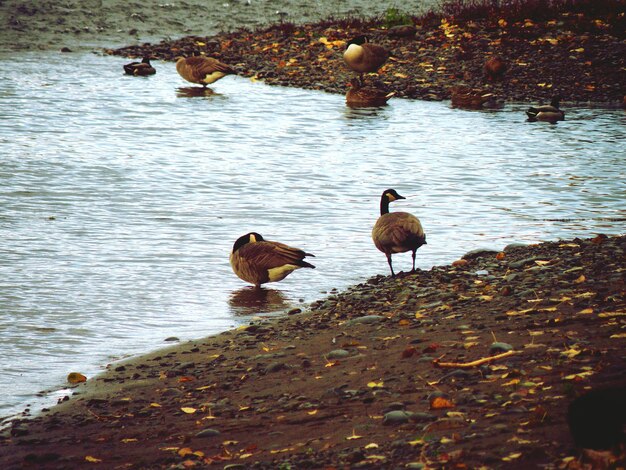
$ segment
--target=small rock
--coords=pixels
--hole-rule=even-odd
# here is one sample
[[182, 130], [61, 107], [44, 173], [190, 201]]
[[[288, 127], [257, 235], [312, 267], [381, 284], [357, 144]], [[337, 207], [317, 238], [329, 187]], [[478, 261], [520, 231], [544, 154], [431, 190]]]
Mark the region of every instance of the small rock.
[[221, 434], [218, 430], [210, 428], [208, 428], [198, 432], [195, 436], [200, 438], [204, 438], [217, 436]]
[[344, 349], [337, 349], [328, 353], [326, 356], [327, 359], [339, 359], [348, 357], [352, 354], [350, 352]]
[[395, 410], [389, 412], [384, 415], [383, 421], [383, 425], [398, 425], [408, 423], [411, 417], [411, 413], [403, 410]]
[[515, 348], [511, 345], [507, 343], [501, 342], [495, 342], [490, 345], [489, 352], [492, 353], [501, 353], [510, 351], [514, 349]]
[[366, 316], [355, 318], [350, 320], [346, 322], [346, 325], [361, 324], [371, 324], [381, 322], [386, 320], [386, 317], [379, 315], [366, 315]]

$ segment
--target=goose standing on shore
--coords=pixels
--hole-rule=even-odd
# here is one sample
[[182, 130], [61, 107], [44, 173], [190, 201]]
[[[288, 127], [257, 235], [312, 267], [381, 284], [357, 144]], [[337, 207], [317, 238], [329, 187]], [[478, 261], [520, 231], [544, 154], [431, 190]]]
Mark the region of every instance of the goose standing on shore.
[[368, 42], [367, 36], [361, 35], [349, 41], [343, 55], [345, 62], [351, 69], [359, 73], [361, 82], [363, 82], [363, 77], [364, 73], [370, 73], [377, 72], [387, 60], [391, 54], [385, 47]]
[[233, 270], [239, 278], [258, 287], [264, 283], [281, 281], [295, 270], [301, 268], [316, 268], [311, 264], [303, 260], [305, 257], [313, 255], [302, 250], [277, 242], [265, 240], [261, 235], [255, 232], [251, 232], [237, 239], [230, 255], [230, 263]]
[[177, 71], [182, 78], [192, 83], [200, 84], [204, 87], [215, 82], [227, 75], [231, 74], [235, 74], [235, 70], [231, 67], [213, 58], [201, 56], [186, 57], [177, 58], [176, 67]]
[[560, 102], [560, 97], [553, 97], [550, 105], [544, 105], [536, 107], [530, 107], [526, 112], [528, 117], [528, 121], [533, 122], [538, 121], [542, 121], [554, 123], [564, 120], [564, 112], [559, 108]]
[[123, 66], [126, 75], [141, 76], [147, 76], [156, 74], [156, 69], [151, 65], [150, 61], [150, 57], [144, 56], [141, 62], [132, 62]]
[[380, 202], [380, 216], [376, 222], [372, 230], [372, 238], [376, 247], [386, 255], [392, 276], [395, 276], [392, 264], [391, 254], [412, 251], [412, 259], [413, 263], [411, 272], [415, 271], [416, 250], [421, 246], [427, 243], [424, 231], [418, 218], [411, 214], [406, 212], [389, 213], [389, 203], [396, 200], [406, 198], [400, 195], [393, 189], [387, 189], [382, 194]]

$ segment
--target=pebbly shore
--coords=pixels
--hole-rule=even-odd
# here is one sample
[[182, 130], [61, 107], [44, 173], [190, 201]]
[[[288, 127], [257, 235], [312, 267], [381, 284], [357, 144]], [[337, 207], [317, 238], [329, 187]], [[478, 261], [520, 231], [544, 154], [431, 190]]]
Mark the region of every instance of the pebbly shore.
[[254, 321], [244, 327], [109, 366], [107, 372], [78, 386], [61, 404], [35, 418], [14, 421], [0, 438], [1, 468], [59, 469], [64, 468], [257, 468], [552, 468], [569, 469], [623, 467], [626, 459], [611, 439], [624, 440], [608, 427], [612, 416], [624, 418], [624, 401], [617, 399], [599, 408], [605, 416], [590, 428], [592, 435], [606, 436], [608, 450], [579, 449], [571, 436], [566, 418], [570, 402], [592, 390], [623, 390], [626, 361], [625, 236], [609, 237], [600, 235], [592, 239], [577, 239], [469, 253], [451, 265], [391, 277], [381, 275], [284, 317]]

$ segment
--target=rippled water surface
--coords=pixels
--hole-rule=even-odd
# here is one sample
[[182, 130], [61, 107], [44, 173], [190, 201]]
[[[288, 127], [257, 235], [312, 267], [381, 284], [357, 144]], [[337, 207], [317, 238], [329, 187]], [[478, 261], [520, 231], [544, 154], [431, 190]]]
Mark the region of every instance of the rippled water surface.
[[[124, 59], [88, 54], [34, 53], [0, 54], [0, 366], [0, 415], [7, 415], [32, 402], [35, 392], [61, 387], [68, 372], [79, 371], [91, 376], [110, 360], [159, 348], [167, 337], [198, 338], [242, 323], [255, 314], [281, 312], [389, 270], [384, 255], [375, 249], [369, 237], [383, 190], [391, 186], [407, 197], [391, 209], [411, 211], [423, 221], [429, 243], [418, 251], [418, 266], [423, 269], [453, 261], [467, 251], [480, 247], [501, 248], [507, 244], [625, 232], [625, 113], [621, 110], [567, 108], [567, 120], [556, 125], [524, 122], [524, 104], [495, 111], [474, 112], [451, 109], [449, 104], [394, 99], [386, 109], [348, 110], [341, 95], [268, 86], [238, 77], [227, 77], [214, 85], [214, 95], [198, 96], [178, 76], [172, 63], [156, 63], [157, 75], [145, 79], [122, 75]], [[235, 238], [251, 230], [314, 253], [315, 270], [299, 270], [279, 284], [270, 284], [260, 300], [230, 270], [228, 256]], [[396, 270], [410, 269], [410, 253], [393, 257]]]

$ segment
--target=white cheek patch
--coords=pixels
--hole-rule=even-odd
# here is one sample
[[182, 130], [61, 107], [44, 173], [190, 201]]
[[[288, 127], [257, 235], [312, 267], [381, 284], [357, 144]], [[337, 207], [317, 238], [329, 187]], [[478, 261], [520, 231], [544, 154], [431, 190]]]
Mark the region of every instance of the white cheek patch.
[[288, 264], [274, 268], [268, 269], [269, 282], [275, 282], [279, 281], [283, 279], [292, 272], [301, 267], [295, 265]]

